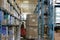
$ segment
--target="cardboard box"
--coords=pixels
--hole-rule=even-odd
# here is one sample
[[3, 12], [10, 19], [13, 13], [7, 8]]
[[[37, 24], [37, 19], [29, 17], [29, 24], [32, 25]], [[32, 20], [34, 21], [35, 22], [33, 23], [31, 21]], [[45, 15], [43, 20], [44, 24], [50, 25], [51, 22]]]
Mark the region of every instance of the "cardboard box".
[[10, 11], [10, 5], [7, 1], [6, 6], [7, 11], [11, 12]]
[[26, 29], [27, 33], [26, 37], [30, 39], [34, 39], [38, 38], [38, 28], [29, 27], [28, 29], [27, 27], [27, 31]]
[[16, 25], [19, 25], [19, 22], [16, 18]]
[[10, 6], [10, 11], [12, 15], [14, 15], [14, 11], [12, 6]]
[[10, 14], [8, 17], [8, 24], [10, 24]]
[[6, 9], [7, 7], [6, 8], [7, 4], [6, 6], [7, 0], [0, 0], [0, 7]]
[[27, 25], [30, 26], [38, 26], [38, 18], [36, 14], [29, 14], [31, 15], [27, 15]]
[[55, 40], [60, 40], [60, 33], [55, 32], [54, 36], [55, 38]]

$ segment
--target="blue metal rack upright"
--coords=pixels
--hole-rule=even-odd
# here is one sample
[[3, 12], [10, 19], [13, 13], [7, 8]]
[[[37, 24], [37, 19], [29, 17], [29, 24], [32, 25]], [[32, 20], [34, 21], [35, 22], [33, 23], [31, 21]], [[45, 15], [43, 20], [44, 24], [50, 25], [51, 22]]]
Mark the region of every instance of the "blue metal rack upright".
[[[44, 2], [46, 1], [47, 5], [47, 10], [48, 14], [47, 12], [48, 22], [47, 24], [48, 28], [47, 32], [48, 30], [47, 34], [48, 38], [47, 36], [47, 40], [54, 40], [54, 13], [53, 9], [54, 11], [53, 6], [53, 0], [38, 0], [38, 3], [34, 12], [37, 13], [38, 13], [38, 40], [45, 40], [44, 37], [44, 33], [45, 35], [44, 30], [44, 24], [45, 26], [44, 21], [44, 17], [45, 9], [44, 11], [45, 6], [44, 8], [45, 4]], [[41, 11], [41, 15], [40, 13]], [[40, 4], [40, 2], [41, 2], [41, 3]]]
[[[37, 11], [38, 15], [38, 40], [44, 40], [44, 0], [38, 0], [38, 6], [35, 8], [38, 9], [34, 11]], [[41, 9], [40, 10], [40, 8], [41, 8]]]
[[41, 28], [42, 26], [41, 30], [42, 32], [41, 36], [42, 34], [41, 38], [42, 36], [42, 40], [44, 40], [44, 11], [45, 13], [44, 6], [44, 0], [41, 0], [41, 17], [42, 23]]
[[53, 16], [54, 18], [53, 13], [53, 0], [47, 0], [48, 2], [48, 30], [47, 35], [48, 33], [48, 39], [46, 40], [54, 40], [54, 25], [53, 20], [54, 20]]
[[3, 40], [1, 39], [2, 31], [2, 25], [3, 15], [3, 11], [0, 10], [0, 40]]
[[40, 4], [40, 0], [38, 0], [38, 5], [36, 9], [37, 9], [38, 17], [38, 40], [42, 39], [40, 38], [41, 36], [41, 26], [40, 22], [41, 24], [40, 17], [40, 9], [39, 9], [41, 5]]

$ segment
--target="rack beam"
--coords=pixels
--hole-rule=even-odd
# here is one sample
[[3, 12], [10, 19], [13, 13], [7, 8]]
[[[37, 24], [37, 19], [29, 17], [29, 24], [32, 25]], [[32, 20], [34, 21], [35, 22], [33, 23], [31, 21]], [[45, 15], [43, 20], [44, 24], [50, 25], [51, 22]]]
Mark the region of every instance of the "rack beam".
[[13, 15], [12, 14], [12, 13], [7, 10], [3, 8], [0, 8], [0, 10], [5, 11], [3, 12], [7, 13], [11, 16], [15, 18], [20, 21], [20, 19], [19, 19]]

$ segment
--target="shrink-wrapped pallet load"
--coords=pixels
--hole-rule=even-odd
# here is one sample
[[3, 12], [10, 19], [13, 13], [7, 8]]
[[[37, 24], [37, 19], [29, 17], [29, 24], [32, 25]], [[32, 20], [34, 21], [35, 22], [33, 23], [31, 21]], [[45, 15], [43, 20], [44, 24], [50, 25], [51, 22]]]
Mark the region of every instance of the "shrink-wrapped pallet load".
[[38, 18], [36, 14], [29, 14], [31, 15], [27, 15], [27, 26], [34, 26], [32, 27], [36, 26], [34, 27], [38, 26]]

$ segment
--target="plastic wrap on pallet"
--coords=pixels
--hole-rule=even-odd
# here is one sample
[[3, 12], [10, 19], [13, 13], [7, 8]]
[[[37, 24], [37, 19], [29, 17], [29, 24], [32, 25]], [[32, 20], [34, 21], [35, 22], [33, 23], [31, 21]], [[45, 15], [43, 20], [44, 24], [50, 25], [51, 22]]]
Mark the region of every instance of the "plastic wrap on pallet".
[[27, 18], [27, 25], [32, 26], [33, 26], [37, 27], [38, 25], [38, 20], [36, 19], [38, 19], [36, 14], [30, 14], [32, 15], [28, 15]]

